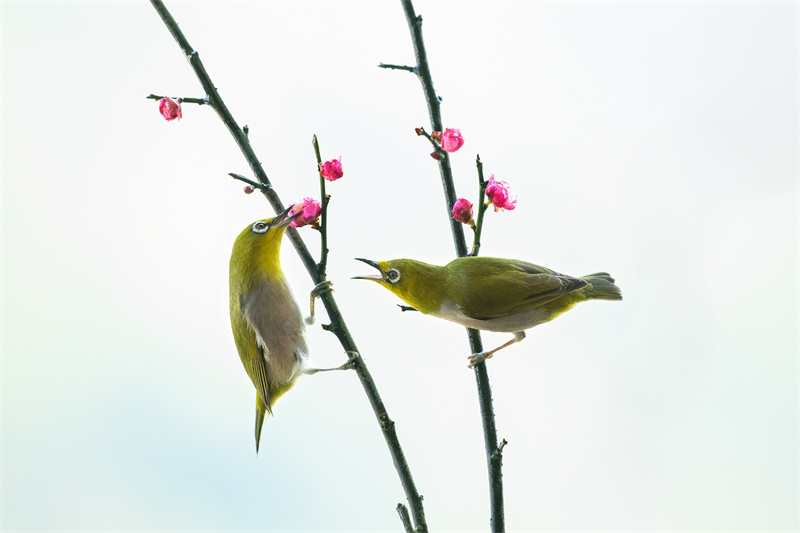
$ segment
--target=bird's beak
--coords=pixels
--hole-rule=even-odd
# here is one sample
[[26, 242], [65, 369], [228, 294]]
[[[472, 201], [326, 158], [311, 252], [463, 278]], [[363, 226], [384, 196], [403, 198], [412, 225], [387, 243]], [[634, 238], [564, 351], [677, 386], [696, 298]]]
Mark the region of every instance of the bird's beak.
[[379, 281], [383, 280], [383, 276], [380, 267], [377, 262], [368, 259], [360, 258], [356, 258], [354, 259], [363, 262], [377, 269], [380, 273], [379, 275], [365, 276], [356, 276], [350, 279], [364, 279], [368, 280]]
[[272, 227], [284, 227], [290, 224], [292, 220], [293, 220], [302, 214], [302, 211], [290, 216], [289, 214], [294, 206], [294, 204], [292, 204], [274, 218], [272, 222]]

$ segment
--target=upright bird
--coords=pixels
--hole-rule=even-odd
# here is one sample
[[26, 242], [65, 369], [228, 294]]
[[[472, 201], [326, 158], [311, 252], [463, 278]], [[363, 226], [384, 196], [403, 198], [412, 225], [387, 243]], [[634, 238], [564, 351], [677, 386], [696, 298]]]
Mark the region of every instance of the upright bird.
[[384, 261], [357, 259], [377, 269], [380, 274], [372, 276], [358, 276], [353, 279], [369, 279], [382, 285], [418, 311], [479, 330], [514, 333], [513, 339], [497, 348], [470, 356], [470, 367], [491, 357], [499, 350], [524, 339], [526, 330], [555, 318], [580, 302], [593, 299], [610, 300], [622, 300], [622, 294], [610, 275], [604, 272], [578, 277], [564, 275], [544, 267], [517, 260], [485, 257], [460, 257], [443, 266], [437, 266], [410, 259], [399, 259]]
[[305, 339], [303, 318], [280, 266], [280, 247], [286, 228], [297, 215], [289, 216], [291, 206], [275, 217], [257, 221], [245, 228], [235, 240], [230, 261], [230, 312], [233, 334], [240, 358], [248, 375], [256, 389], [256, 419], [255, 428], [256, 448], [258, 452], [262, 427], [266, 415], [272, 413], [272, 407], [280, 397], [293, 387], [299, 376], [306, 372], [308, 350]]

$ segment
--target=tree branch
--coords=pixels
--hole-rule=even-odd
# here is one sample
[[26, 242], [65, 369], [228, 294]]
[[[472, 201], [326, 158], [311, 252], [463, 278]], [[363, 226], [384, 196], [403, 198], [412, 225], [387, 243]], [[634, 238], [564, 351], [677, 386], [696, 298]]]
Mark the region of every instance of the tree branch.
[[[489, 473], [490, 488], [491, 528], [494, 533], [504, 532], [504, 511], [502, 481], [502, 460], [493, 460], [494, 453], [498, 450], [495, 420], [493, 411], [491, 390], [485, 361], [473, 366], [478, 390], [480, 408], [483, 425], [487, 464]], [[433, 131], [444, 131], [441, 117], [440, 98], [435, 94], [422, 34], [422, 17], [415, 14], [411, 0], [401, 0], [403, 8], [411, 35], [417, 64], [415, 70], [421, 82], [428, 108]], [[452, 210], [456, 196], [448, 153], [442, 151], [444, 156], [438, 161], [447, 211], [457, 255], [462, 257], [467, 255], [467, 248], [461, 223], [453, 219]], [[472, 353], [479, 353], [484, 350], [479, 332], [473, 329], [467, 329]]]
[[[209, 103], [206, 98], [179, 97], [173, 98], [173, 99], [182, 103], [188, 103], [201, 105], [205, 105]], [[159, 95], [151, 94], [146, 97], [148, 99], [160, 100], [168, 96], [165, 95]]]
[[321, 201], [321, 216], [320, 220], [321, 248], [320, 260], [318, 264], [317, 269], [321, 277], [325, 277], [327, 262], [328, 251], [327, 242], [327, 209], [330, 198], [326, 193], [326, 181], [322, 174], [321, 166], [322, 162], [318, 140], [316, 135], [314, 135], [312, 141], [313, 146], [317, 162], [317, 169], [319, 177]]
[[[204, 67], [197, 52], [190, 45], [178, 25], [161, 0], [150, 0], [152, 4], [189, 62], [207, 96], [205, 100], [214, 108], [238, 145], [258, 181], [262, 185], [261, 190], [277, 214], [283, 210], [284, 206], [250, 145], [246, 131], [240, 128], [225, 104]], [[421, 496], [417, 490], [396, 433], [394, 422], [390, 419], [376, 386], [362, 357], [352, 357], [353, 365], [368, 398], [382, 431], [411, 509], [416, 525], [416, 531], [423, 533], [427, 532], [427, 528]], [[332, 323], [327, 329], [335, 334], [346, 352], [360, 353], [342, 317], [331, 291], [322, 294], [321, 298]], [[295, 228], [289, 227], [286, 232], [314, 283], [319, 284], [322, 280], [316, 263]]]
[[479, 184], [478, 214], [474, 230], [473, 246], [470, 255], [473, 256], [477, 256], [481, 245], [480, 239], [483, 226], [484, 216], [488, 206], [486, 205], [485, 196], [486, 183], [484, 179], [483, 170], [483, 165], [478, 154], [476, 158], [476, 162]]
[[[415, 68], [422, 85], [428, 107], [431, 123], [433, 131], [443, 131], [443, 125], [441, 117], [440, 100], [435, 92], [426, 54], [422, 33], [422, 17], [415, 14], [411, 0], [401, 0], [408, 25], [412, 38], [417, 64]], [[452, 233], [457, 254], [462, 257], [467, 253], [464, 235], [461, 227], [461, 223], [452, 219], [452, 208], [456, 200], [456, 196], [448, 153], [444, 152], [443, 157], [439, 162], [440, 172], [445, 198], [447, 216], [450, 221]]]
[[381, 68], [395, 70], [403, 70], [417, 74], [417, 68], [412, 66], [398, 65], [391, 64], [379, 63], [378, 67]]
[[401, 503], [397, 505], [396, 509], [399, 515], [404, 528], [405, 533], [414, 533], [414, 531], [409, 514], [408, 509]]
[[246, 183], [255, 189], [262, 190], [266, 187], [260, 183], [255, 182], [241, 175], [234, 173], [229, 173], [229, 177], [230, 176], [235, 179]]

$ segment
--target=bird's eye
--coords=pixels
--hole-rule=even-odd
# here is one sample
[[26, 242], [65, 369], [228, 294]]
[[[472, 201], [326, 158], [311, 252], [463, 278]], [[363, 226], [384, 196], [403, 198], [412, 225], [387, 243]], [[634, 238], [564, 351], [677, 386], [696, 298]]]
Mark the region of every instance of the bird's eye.
[[395, 284], [400, 280], [401, 276], [400, 272], [396, 269], [394, 268], [390, 268], [386, 273], [386, 278], [390, 283]]
[[264, 233], [269, 229], [269, 225], [263, 221], [259, 221], [254, 224], [252, 228], [254, 232], [259, 233]]

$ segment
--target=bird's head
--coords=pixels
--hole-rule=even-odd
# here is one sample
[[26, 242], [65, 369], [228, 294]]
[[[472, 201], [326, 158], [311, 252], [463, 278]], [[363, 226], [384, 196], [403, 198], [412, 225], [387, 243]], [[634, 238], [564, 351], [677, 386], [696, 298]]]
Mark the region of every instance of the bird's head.
[[274, 217], [256, 221], [244, 229], [235, 240], [231, 259], [231, 263], [238, 262], [240, 268], [262, 271], [271, 276], [282, 276], [280, 265], [280, 248], [283, 236], [291, 221], [298, 217], [302, 212], [290, 214], [293, 206], [290, 206]]
[[356, 260], [363, 262], [377, 269], [379, 274], [368, 276], [357, 276], [352, 279], [363, 279], [375, 281], [393, 293], [414, 308], [424, 313], [431, 313], [439, 309], [443, 298], [442, 267], [427, 264], [419, 261], [408, 259], [399, 259], [384, 261], [374, 261], [357, 257]]

